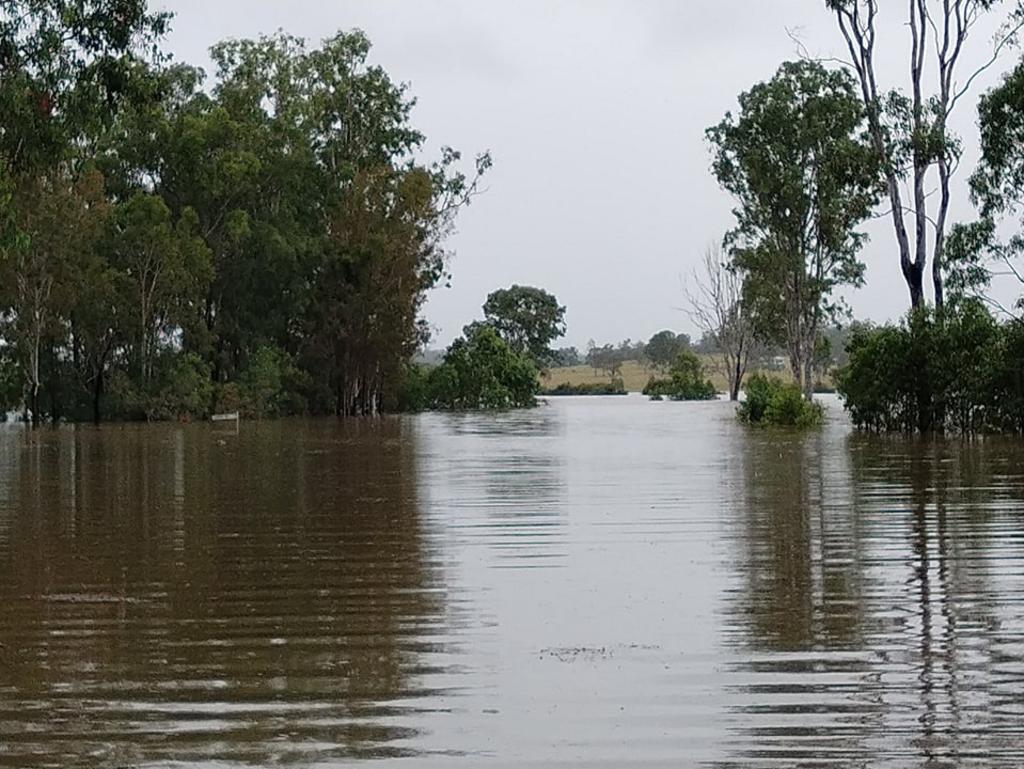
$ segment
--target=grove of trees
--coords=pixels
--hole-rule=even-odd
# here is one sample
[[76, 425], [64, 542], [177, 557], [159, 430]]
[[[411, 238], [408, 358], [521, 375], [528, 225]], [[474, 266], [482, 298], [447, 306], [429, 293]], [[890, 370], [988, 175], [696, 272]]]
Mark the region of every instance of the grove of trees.
[[200, 417], [215, 409], [237, 407], [256, 414], [291, 412], [346, 415], [374, 413], [401, 387], [410, 357], [428, 335], [420, 312], [428, 289], [446, 280], [446, 239], [491, 161], [484, 153], [466, 166], [457, 151], [445, 148], [433, 163], [420, 160], [425, 137], [410, 123], [413, 96], [369, 60], [370, 42], [360, 31], [338, 33], [314, 47], [286, 34], [220, 43], [212, 49], [213, 74], [170, 60], [158, 47], [171, 18], [148, 10], [146, 0], [13, 0], [0, 7], [0, 353], [2, 407], [24, 406], [34, 420]]

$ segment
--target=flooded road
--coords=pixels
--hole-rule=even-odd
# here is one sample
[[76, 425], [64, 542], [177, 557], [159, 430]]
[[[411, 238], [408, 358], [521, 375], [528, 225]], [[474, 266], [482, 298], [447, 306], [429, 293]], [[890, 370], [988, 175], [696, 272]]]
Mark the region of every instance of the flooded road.
[[0, 432], [0, 767], [233, 767], [279, 766], [716, 767], [1018, 767], [1024, 760], [1024, 449], [1015, 441], [914, 441], [853, 436], [834, 403], [825, 429], [807, 434], [744, 429], [727, 403], [654, 403], [634, 397], [559, 400], [533, 411], [493, 415], [431, 415], [375, 421], [290, 421], [229, 427], [169, 425]]

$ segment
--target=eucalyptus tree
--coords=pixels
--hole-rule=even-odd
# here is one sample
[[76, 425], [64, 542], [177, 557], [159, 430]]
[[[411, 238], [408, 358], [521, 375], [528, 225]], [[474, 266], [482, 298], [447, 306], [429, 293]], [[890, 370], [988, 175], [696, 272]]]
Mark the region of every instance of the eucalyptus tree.
[[958, 295], [979, 295], [1005, 313], [1019, 317], [1024, 307], [1024, 297], [1018, 297], [1015, 307], [1007, 307], [986, 293], [993, 272], [1011, 276], [1024, 288], [1024, 272], [1019, 261], [1024, 249], [1024, 230], [1019, 219], [1024, 208], [1024, 63], [1019, 63], [1000, 83], [982, 97], [979, 104], [980, 161], [970, 180], [972, 197], [979, 208], [980, 218], [977, 222], [956, 225], [951, 235], [950, 247], [952, 287]]
[[109, 244], [110, 262], [117, 275], [124, 319], [131, 339], [129, 356], [138, 383], [144, 387], [152, 380], [158, 344], [164, 336], [188, 325], [187, 314], [196, 312], [212, 276], [209, 253], [204, 241], [197, 234], [197, 217], [189, 208], [175, 221], [170, 210], [160, 197], [138, 193], [116, 208], [112, 215]]
[[[876, 75], [880, 0], [825, 0], [826, 7], [833, 13], [846, 43], [866, 114], [870, 142], [880, 158], [886, 181], [886, 194], [898, 248], [901, 269], [914, 309], [924, 304], [924, 275], [930, 254], [935, 306], [941, 308], [944, 301], [944, 263], [952, 179], [961, 156], [960, 141], [949, 129], [949, 117], [971, 88], [979, 74], [997, 61], [1001, 53], [1015, 42], [1024, 23], [1024, 11], [1018, 0], [911, 0], [903, 5], [910, 43], [907, 51], [910, 79], [907, 88], [885, 92]], [[992, 41], [991, 52], [978, 67], [962, 72], [971, 35], [987, 14], [1008, 6], [1010, 10]], [[937, 197], [928, 193], [931, 178], [937, 186]], [[930, 61], [937, 76], [933, 82], [928, 73]], [[904, 183], [912, 189], [909, 199], [904, 199]]]
[[729, 114], [706, 134], [713, 146], [713, 171], [721, 186], [735, 197], [737, 225], [726, 237], [735, 267], [747, 274], [744, 289], [764, 337], [786, 343], [792, 372], [808, 400], [813, 392], [814, 354], [824, 323], [841, 309], [832, 292], [840, 285], [860, 285], [864, 268], [856, 256], [866, 236], [857, 230], [877, 202], [880, 192], [880, 178], [874, 152], [864, 131], [865, 114], [852, 78], [843, 71], [831, 70], [811, 61], [784, 63], [772, 80], [757, 85], [739, 97], [739, 115]]
[[744, 273], [737, 265], [729, 263], [719, 246], [707, 249], [699, 267], [693, 271], [693, 285], [686, 288], [689, 315], [706, 337], [715, 339], [729, 388], [730, 400], [737, 401], [748, 366], [756, 346], [755, 328], [750, 304], [744, 300]]
[[564, 319], [566, 308], [560, 305], [556, 297], [543, 289], [529, 286], [514, 285], [509, 288], [495, 291], [488, 296], [483, 307], [486, 321], [496, 329], [499, 334], [516, 353], [529, 355], [539, 367], [544, 367], [551, 361], [553, 354], [550, 346], [553, 341], [564, 335], [566, 328]]
[[138, 63], [157, 55], [156, 43], [167, 30], [170, 16], [163, 12], [150, 12], [147, 0], [5, 0], [0, 7], [0, 113], [3, 117], [0, 132], [0, 156], [15, 175], [55, 166], [68, 159], [78, 143], [96, 134], [102, 125], [107, 124], [120, 105], [133, 97], [133, 72]]
[[656, 367], [662, 370], [667, 370], [683, 351], [689, 348], [683, 337], [670, 330], [663, 330], [653, 335], [645, 346], [644, 353], [647, 360]]
[[0, 297], [6, 322], [7, 340], [19, 353], [27, 400], [37, 423], [41, 417], [40, 391], [42, 387], [44, 347], [56, 341], [67, 321], [70, 262], [85, 239], [72, 225], [83, 213], [82, 173], [88, 159], [81, 153], [109, 123], [121, 105], [136, 98], [134, 74], [142, 61], [156, 56], [155, 43], [166, 30], [169, 17], [164, 13], [151, 13], [145, 0], [7, 0], [0, 9], [0, 168], [7, 179], [7, 195], [0, 194], [0, 217], [8, 231], [0, 242], [0, 268], [6, 275]]

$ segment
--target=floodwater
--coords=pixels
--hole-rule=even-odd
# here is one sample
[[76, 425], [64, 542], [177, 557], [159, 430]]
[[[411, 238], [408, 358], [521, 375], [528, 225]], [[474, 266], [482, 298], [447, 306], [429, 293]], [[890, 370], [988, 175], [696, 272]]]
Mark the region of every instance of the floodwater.
[[448, 767], [1018, 767], [1024, 762], [1024, 452], [1019, 442], [886, 440], [853, 435], [834, 402], [824, 430], [806, 434], [746, 429], [734, 421], [730, 404], [653, 403], [634, 397], [562, 399], [530, 412], [428, 416], [370, 421], [290, 421], [264, 424], [69, 428], [31, 433], [8, 425], [0, 433], [0, 767], [331, 767], [361, 765]]

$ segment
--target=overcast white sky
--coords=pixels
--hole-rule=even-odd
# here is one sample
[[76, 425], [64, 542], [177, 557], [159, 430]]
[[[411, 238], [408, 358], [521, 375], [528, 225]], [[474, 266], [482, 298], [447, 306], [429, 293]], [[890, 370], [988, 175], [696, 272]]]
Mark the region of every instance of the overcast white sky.
[[[315, 42], [340, 29], [363, 28], [375, 45], [370, 57], [397, 80], [409, 82], [418, 101], [413, 121], [430, 139], [430, 152], [447, 143], [470, 155], [489, 148], [496, 162], [486, 181], [487, 192], [463, 214], [454, 240], [453, 287], [434, 292], [426, 309], [439, 345], [447, 344], [479, 311], [489, 291], [515, 283], [544, 286], [568, 306], [568, 343], [583, 347], [588, 340], [645, 339], [662, 328], [692, 331], [683, 307], [682, 278], [693, 269], [705, 248], [731, 227], [731, 202], [711, 177], [704, 129], [720, 120], [742, 90], [771, 76], [781, 62], [797, 54], [787, 30], [796, 31], [815, 56], [842, 55], [843, 42], [822, 0], [342, 0], [154, 0], [177, 15], [168, 46], [178, 59], [207, 66], [207, 47], [225, 37], [252, 37], [282, 29]], [[889, 222], [880, 220], [869, 227], [873, 239], [862, 256], [868, 265], [867, 287], [848, 295], [856, 315], [881, 320], [899, 316], [908, 305]], [[964, 179], [975, 163], [975, 97], [965, 101], [953, 124], [964, 136], [967, 149], [954, 200], [954, 220], [972, 217]], [[894, 14], [882, 31], [880, 69], [891, 84], [905, 81], [905, 30]], [[970, 62], [982, 62], [991, 51], [990, 32], [981, 28], [971, 43]], [[975, 90], [979, 93], [1017, 60], [1015, 50]]]

